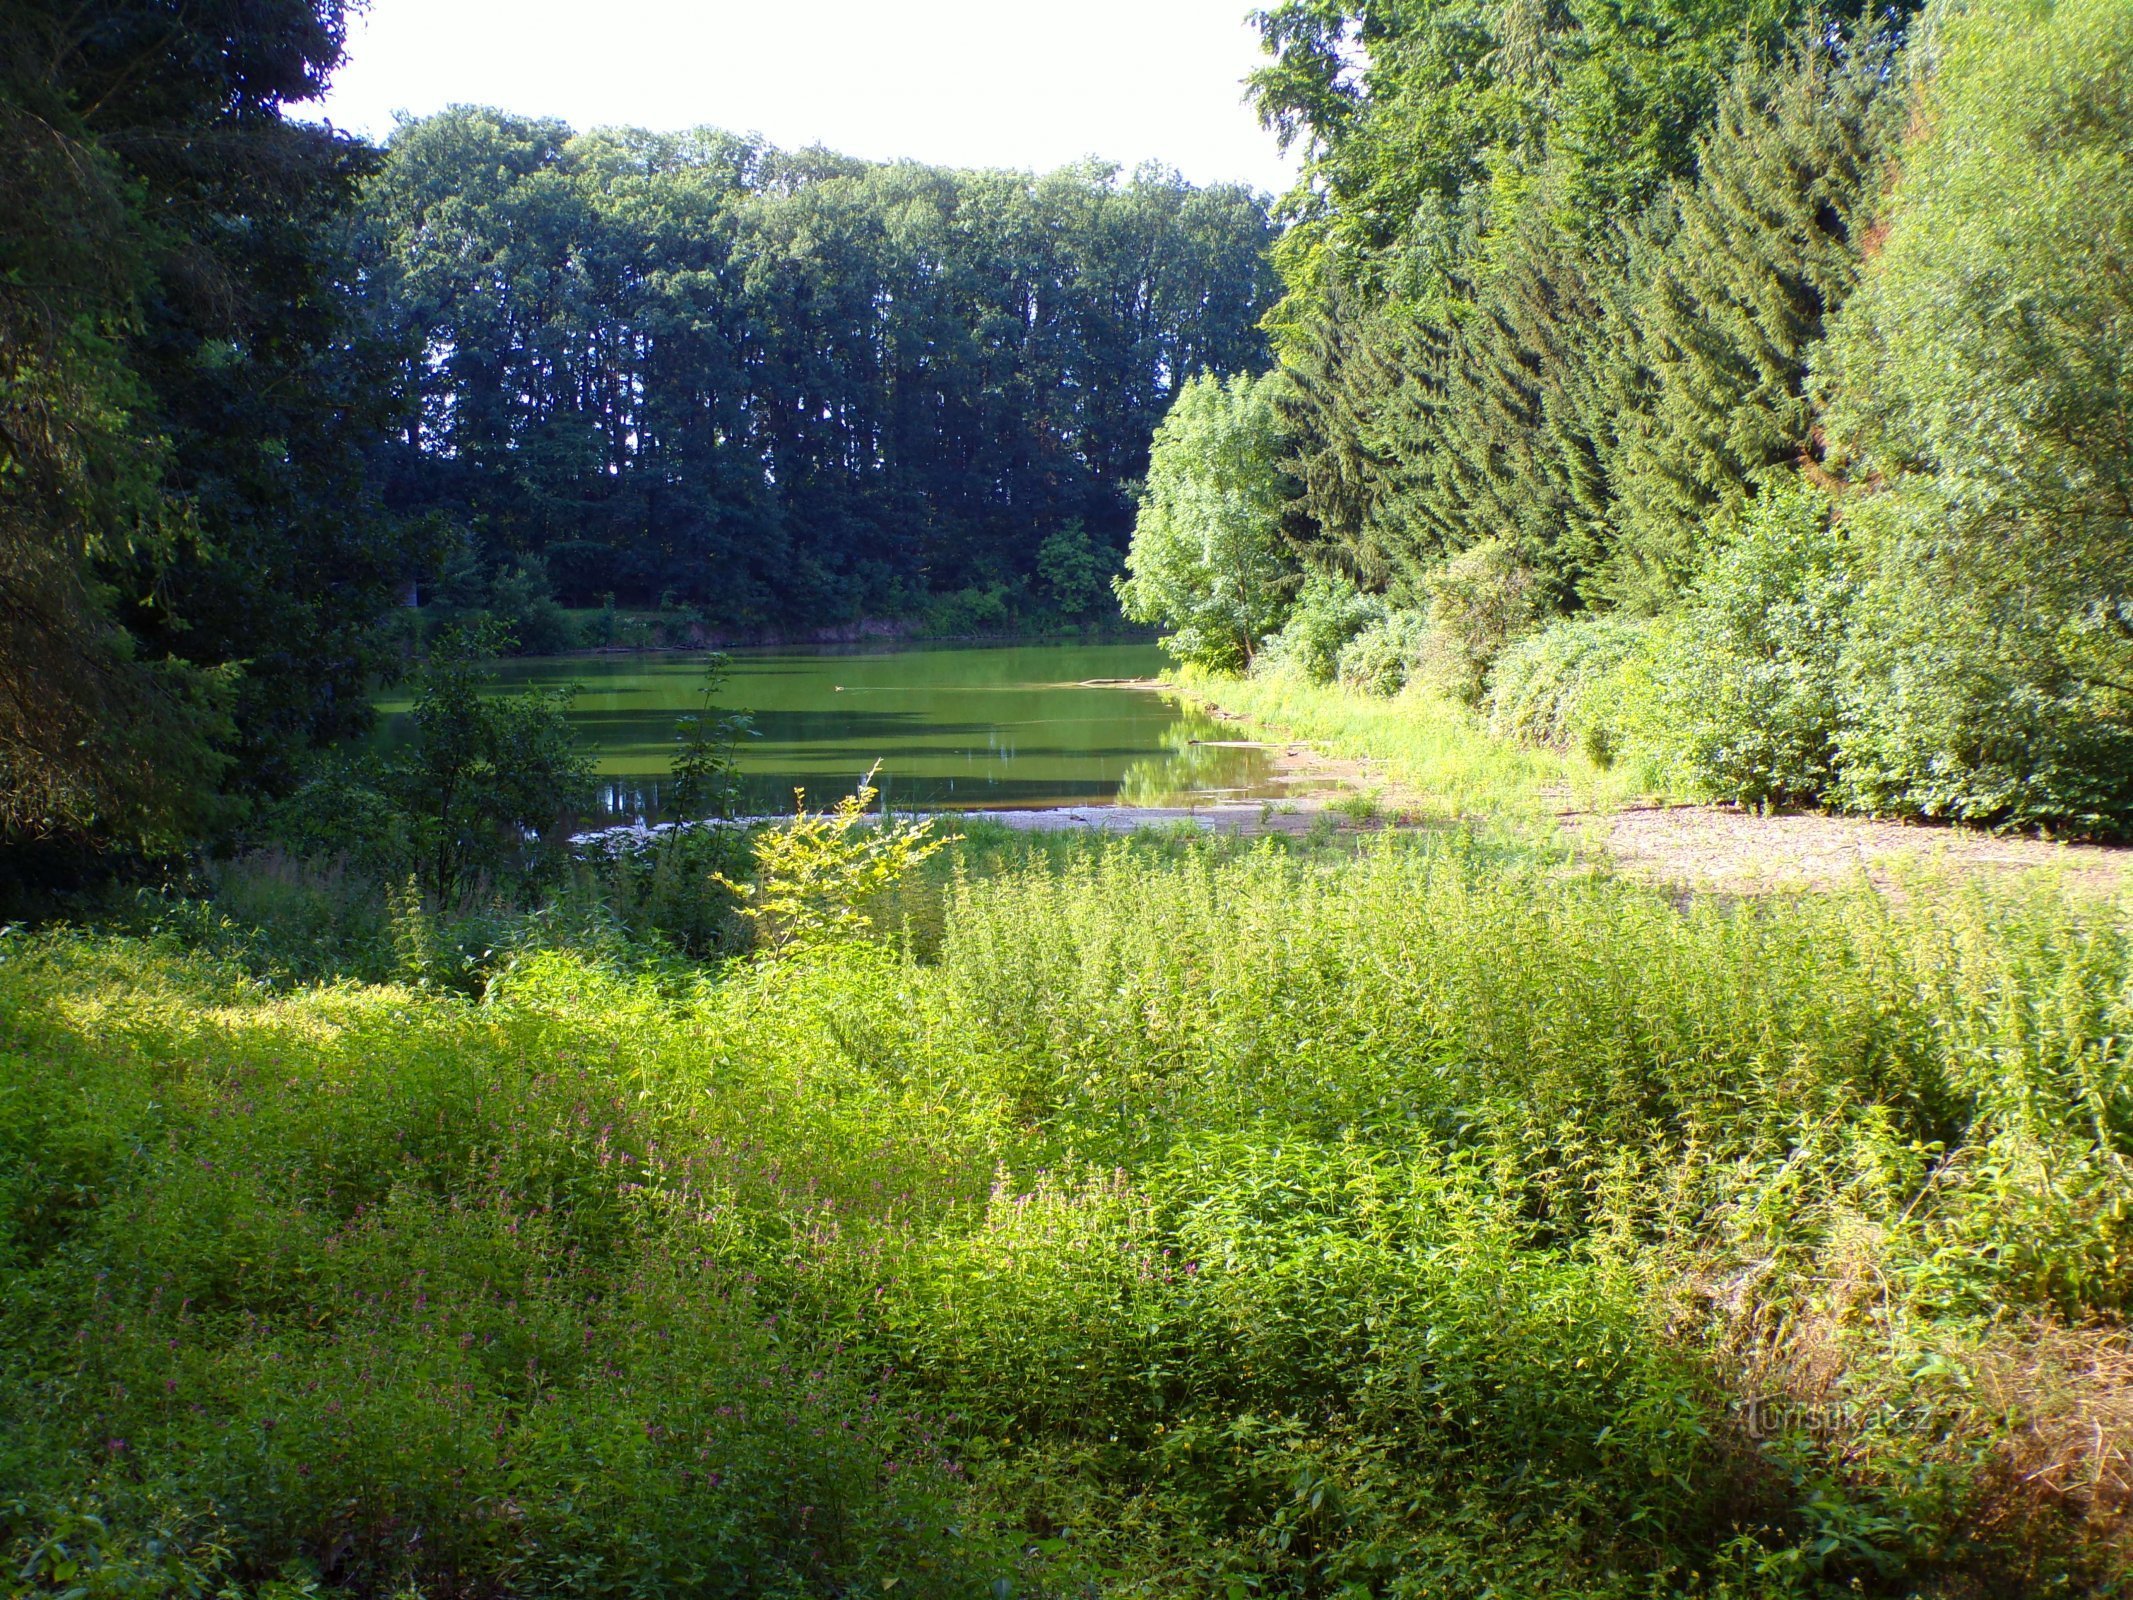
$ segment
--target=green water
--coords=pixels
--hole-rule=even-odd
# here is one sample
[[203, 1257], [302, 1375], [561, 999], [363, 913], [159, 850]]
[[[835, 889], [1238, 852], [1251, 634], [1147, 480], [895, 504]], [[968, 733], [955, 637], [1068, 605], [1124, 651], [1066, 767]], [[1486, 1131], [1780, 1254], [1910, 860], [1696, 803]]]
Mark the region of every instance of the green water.
[[[1152, 644], [932, 647], [850, 653], [738, 652], [720, 706], [750, 713], [759, 735], [741, 749], [744, 811], [760, 814], [790, 810], [796, 785], [821, 805], [847, 792], [877, 759], [885, 798], [898, 808], [1033, 808], [1118, 801], [1156, 805], [1275, 795], [1264, 752], [1197, 743], [1226, 737], [1220, 725], [1143, 690], [1092, 685], [1091, 680], [1146, 678], [1162, 670], [1166, 660]], [[684, 654], [518, 659], [500, 669], [506, 686], [577, 684], [573, 715], [580, 736], [596, 756], [603, 811], [657, 816], [678, 716], [697, 708], [701, 658]], [[407, 701], [380, 700], [389, 741]]]

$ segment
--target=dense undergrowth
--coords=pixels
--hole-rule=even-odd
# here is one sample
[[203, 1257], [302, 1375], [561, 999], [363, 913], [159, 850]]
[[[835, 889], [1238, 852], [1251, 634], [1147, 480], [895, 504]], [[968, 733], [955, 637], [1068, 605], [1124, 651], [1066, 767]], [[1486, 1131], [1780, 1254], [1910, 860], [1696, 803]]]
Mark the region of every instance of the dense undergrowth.
[[609, 932], [524, 935], [483, 969], [479, 989], [295, 977], [266, 944], [203, 940], [179, 919], [157, 934], [10, 933], [0, 945], [1, 1536], [15, 1589], [80, 1595], [1547, 1595], [2038, 1594], [2109, 1591], [2123, 1566], [2127, 1150], [2133, 1146], [2133, 949], [2114, 909], [2034, 888], [1692, 903], [1458, 835], [1379, 840], [1356, 853], [1170, 839], [1012, 844], [982, 833], [904, 892], [876, 935], [700, 968]]

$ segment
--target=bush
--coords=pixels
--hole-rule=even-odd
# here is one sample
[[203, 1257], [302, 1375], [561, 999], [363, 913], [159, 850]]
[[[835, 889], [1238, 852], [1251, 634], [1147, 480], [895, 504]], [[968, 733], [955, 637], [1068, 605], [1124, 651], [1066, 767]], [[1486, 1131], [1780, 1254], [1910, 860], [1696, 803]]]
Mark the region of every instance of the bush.
[[928, 636], [953, 639], [977, 637], [1004, 632], [1012, 625], [1013, 615], [1004, 588], [994, 587], [970, 587], [934, 598], [927, 603], [920, 630]]
[[1328, 684], [1337, 678], [1341, 653], [1357, 636], [1383, 620], [1387, 612], [1383, 599], [1358, 592], [1346, 579], [1315, 572], [1304, 580], [1281, 631], [1266, 643], [1252, 669], [1261, 674], [1293, 674], [1312, 684]]
[[572, 690], [501, 693], [487, 661], [510, 641], [492, 626], [466, 629], [447, 628], [412, 674], [411, 738], [380, 757], [326, 755], [309, 779], [265, 817], [263, 841], [301, 857], [342, 862], [368, 874], [395, 880], [412, 870], [436, 907], [447, 908], [461, 892], [499, 874], [527, 882], [563, 865], [560, 837], [588, 800], [590, 765], [566, 716]]
[[1037, 575], [1054, 614], [1069, 621], [1085, 621], [1115, 610], [1113, 587], [1120, 558], [1114, 548], [1094, 541], [1080, 519], [1072, 519], [1040, 544], [1037, 555]]
[[1602, 764], [1631, 757], [1656, 781], [1751, 805], [1820, 801], [1835, 784], [1841, 726], [1840, 679], [1856, 586], [1848, 540], [1833, 526], [1826, 496], [1796, 484], [1768, 484], [1733, 528], [1714, 530], [1715, 544], [1678, 614], [1648, 623], [1604, 615], [1563, 621], [1507, 649], [1492, 672], [1490, 725], [1497, 734], [1560, 749], [1581, 748]]
[[513, 638], [517, 653], [531, 655], [555, 655], [579, 648], [584, 640], [576, 623], [555, 598], [545, 560], [530, 555], [495, 577], [490, 586], [490, 606], [493, 617]]
[[1714, 529], [1715, 545], [1656, 664], [1661, 702], [1652, 721], [1691, 783], [1715, 797], [1750, 804], [1817, 802], [1835, 782], [1840, 714], [1839, 679], [1856, 587], [1847, 540], [1832, 523], [1827, 497], [1811, 488], [1783, 482], [1764, 485], [1734, 529]]
[[757, 737], [752, 718], [744, 713], [718, 713], [714, 703], [725, 688], [732, 668], [729, 656], [714, 651], [701, 663], [698, 707], [677, 720], [666, 807], [679, 820], [733, 817], [740, 800], [739, 746], [742, 740]]
[[1935, 8], [1921, 43], [1933, 60], [1880, 245], [1862, 286], [1835, 320], [1816, 367], [1831, 436], [1872, 473], [1846, 523], [1873, 532], [1873, 561], [1846, 670], [1842, 797], [1862, 807], [2082, 834], [2133, 834], [2133, 431], [2133, 194], [2125, 155], [2133, 138], [2133, 33], [2123, 0], [2017, 0], [2008, 6]]
[[1839, 798], [1857, 808], [2091, 837], [2124, 837], [2133, 832], [2133, 728], [2127, 693], [2110, 658], [2124, 650], [2124, 601], [2097, 608], [2067, 593], [2073, 573], [2026, 570], [2015, 552], [1990, 552], [1941, 536], [1951, 513], [1928, 488], [1916, 485], [1866, 504], [1852, 520], [1874, 534], [1872, 573], [1863, 587], [1842, 675], [1845, 713]]
[[1428, 629], [1418, 674], [1439, 691], [1471, 707], [1481, 703], [1491, 665], [1507, 644], [1533, 628], [1541, 613], [1541, 588], [1536, 573], [1519, 562], [1508, 545], [1492, 540], [1461, 551], [1427, 575], [1423, 584], [1428, 597]]
[[328, 752], [317, 758], [297, 788], [263, 812], [256, 832], [274, 848], [298, 858], [338, 863], [380, 880], [405, 871], [412, 860], [412, 827], [403, 807], [389, 795], [388, 761], [372, 755]]
[[1185, 664], [1229, 673], [1245, 669], [1284, 620], [1298, 578], [1281, 536], [1280, 521], [1288, 490], [1275, 396], [1281, 377], [1238, 375], [1226, 382], [1208, 374], [1185, 382], [1155, 434], [1124, 576], [1115, 586], [1127, 618], [1171, 629], [1164, 647]]
[[1337, 680], [1345, 687], [1377, 697], [1391, 697], [1404, 689], [1427, 650], [1427, 620], [1415, 611], [1388, 607], [1381, 616], [1354, 636], [1340, 649], [1336, 671]]
[[573, 689], [496, 693], [496, 680], [483, 661], [509, 643], [507, 635], [453, 631], [437, 641], [414, 675], [410, 741], [384, 765], [385, 790], [407, 820], [412, 862], [424, 890], [441, 908], [478, 876], [506, 870], [532, 875], [562, 864], [557, 839], [587, 799], [591, 766], [566, 716]]
[[734, 877], [748, 873], [753, 863], [751, 834], [745, 827], [699, 824], [668, 827], [648, 834], [611, 833], [605, 846], [588, 850], [575, 876], [574, 897], [581, 907], [612, 918], [624, 933], [651, 946], [663, 945], [693, 960], [712, 960], [745, 952], [753, 942], [750, 924], [740, 915], [741, 899], [733, 886]]
[[751, 884], [719, 877], [715, 881], [738, 898], [738, 914], [754, 927], [758, 944], [766, 954], [785, 955], [871, 930], [874, 910], [913, 871], [957, 837], [935, 832], [932, 818], [914, 821], [867, 815], [878, 793], [873, 784], [879, 765], [830, 812], [809, 813], [802, 798], [793, 819], [755, 835], [752, 850], [757, 877]]
[[1581, 749], [1602, 765], [1610, 765], [1626, 744], [1623, 702], [1627, 669], [1644, 661], [1650, 648], [1651, 625], [1616, 615], [1587, 615], [1563, 619], [1506, 647], [1491, 671], [1488, 711], [1490, 729], [1496, 736], [1563, 751]]

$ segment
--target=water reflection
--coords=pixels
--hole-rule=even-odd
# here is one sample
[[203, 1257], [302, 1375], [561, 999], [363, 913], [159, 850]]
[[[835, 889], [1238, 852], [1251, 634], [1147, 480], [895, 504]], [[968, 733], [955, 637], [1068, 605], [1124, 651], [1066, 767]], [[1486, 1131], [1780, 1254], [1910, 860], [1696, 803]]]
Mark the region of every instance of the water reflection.
[[[1280, 793], [1265, 752], [1223, 743], [1223, 726], [1144, 690], [1095, 685], [1090, 680], [1144, 678], [1160, 671], [1164, 660], [1152, 645], [1048, 645], [918, 649], [874, 652], [769, 652], [738, 654], [723, 704], [752, 714], [759, 736], [742, 749], [742, 807], [755, 815], [788, 811], [799, 787], [818, 805], [847, 793], [877, 759], [884, 798], [898, 809], [1003, 809], [1101, 803], [1175, 804], [1222, 798], [1272, 798]], [[573, 717], [597, 761], [602, 808], [608, 815], [658, 818], [672, 751], [675, 719], [695, 706], [700, 658], [663, 655], [525, 660], [505, 665], [506, 685], [580, 685]], [[383, 740], [398, 736], [405, 701], [384, 700]]]

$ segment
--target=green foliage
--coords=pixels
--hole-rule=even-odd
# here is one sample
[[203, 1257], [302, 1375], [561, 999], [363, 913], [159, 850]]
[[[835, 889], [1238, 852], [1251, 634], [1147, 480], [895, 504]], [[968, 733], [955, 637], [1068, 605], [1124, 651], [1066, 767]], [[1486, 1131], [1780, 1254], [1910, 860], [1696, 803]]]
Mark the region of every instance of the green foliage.
[[1298, 222], [1282, 242], [1280, 259], [1290, 296], [1277, 315], [1283, 322], [1337, 275], [1358, 279], [1371, 297], [1399, 298], [1438, 318], [1455, 307], [1471, 286], [1475, 255], [1513, 225], [1537, 186], [1551, 190], [1541, 203], [1586, 227], [1635, 212], [1693, 167], [1696, 138], [1740, 49], [1768, 49], [1817, 13], [1786, 0], [1712, 0], [1643, 12], [1585, 0], [1547, 6], [1485, 5], [1472, 0], [1417, 5], [1371, 0], [1284, 0], [1256, 14], [1270, 63], [1253, 76], [1260, 118], [1306, 156], [1303, 182], [1288, 203]]
[[1857, 583], [1844, 534], [1832, 526], [1827, 496], [1799, 485], [1771, 484], [1754, 500], [1698, 578], [1655, 663], [1657, 702], [1646, 714], [1694, 786], [1722, 799], [1755, 804], [1815, 801], [1834, 787], [1839, 757], [1841, 687]]
[[1587, 614], [1561, 619], [1505, 648], [1489, 674], [1488, 727], [1495, 736], [1558, 751], [1580, 750], [1600, 765], [1610, 765], [1622, 754], [1624, 680], [1649, 657], [1649, 625], [1612, 614]]
[[1125, 574], [1115, 586], [1127, 617], [1170, 629], [1164, 646], [1182, 662], [1223, 671], [1245, 668], [1285, 618], [1298, 577], [1279, 540], [1278, 519], [1286, 495], [1274, 398], [1280, 380], [1202, 376], [1186, 383], [1156, 434]]
[[1381, 413], [1416, 404], [1416, 390], [1426, 397], [1436, 382], [1441, 346], [1405, 319], [1371, 313], [1365, 303], [1332, 286], [1284, 335], [1280, 382], [1271, 391], [1288, 454], [1282, 464], [1296, 486], [1281, 520], [1284, 543], [1316, 570], [1339, 573], [1366, 588], [1382, 587], [1393, 575], [1395, 557], [1406, 542], [1387, 528], [1395, 520], [1384, 504], [1393, 492], [1387, 480], [1401, 453], [1388, 447]]
[[713, 704], [730, 675], [730, 656], [714, 652], [703, 660], [701, 701], [697, 710], [681, 719], [677, 725], [666, 809], [683, 822], [708, 817], [731, 818], [737, 805], [739, 771], [736, 751], [741, 740], [754, 736], [753, 720], [744, 713], [713, 714]]
[[[411, 737], [382, 754], [330, 755], [317, 761], [296, 791], [267, 811], [258, 832], [273, 847], [313, 861], [338, 864], [380, 881], [396, 881], [411, 872], [439, 910], [494, 876], [524, 881], [554, 874], [562, 866], [561, 834], [589, 798], [590, 762], [577, 743], [566, 712], [571, 691], [499, 692], [489, 661], [509, 640], [489, 623], [443, 631], [412, 673]], [[719, 721], [707, 723], [700, 779], [707, 801], [720, 768]]]
[[1288, 1593], [1483, 1591], [1607, 1596], [2092, 1591], [2106, 1576], [2108, 1537], [2013, 1471], [2040, 1438], [2089, 1440], [2101, 1319], [2126, 1309], [2122, 1038], [2133, 949], [2110, 907], [1930, 884], [1743, 905], [1694, 902], [1474, 842], [1389, 837], [1342, 861], [1227, 841], [985, 844], [990, 875], [926, 873], [941, 904], [935, 956], [882, 949], [851, 922], [794, 957], [687, 980], [532, 941], [492, 975], [483, 998], [344, 982], [278, 991], [169, 940], [13, 935], [0, 969], [0, 1402], [9, 1418], [0, 1545], [30, 1592], [350, 1595], [521, 1586], [564, 1595]]
[[1382, 599], [1361, 594], [1340, 578], [1316, 572], [1305, 574], [1280, 633], [1268, 641], [1252, 667], [1260, 673], [1291, 673], [1313, 684], [1332, 683], [1339, 674], [1343, 653], [1358, 636], [1384, 622], [1387, 610]]
[[359, 872], [383, 879], [405, 872], [413, 861], [413, 822], [394, 796], [395, 785], [387, 759], [376, 756], [329, 753], [316, 760], [303, 782], [293, 792], [266, 810], [260, 821], [260, 836], [299, 858], [346, 864]]
[[1746, 65], [1729, 80], [1712, 127], [1700, 138], [1696, 181], [1680, 191], [1665, 248], [1657, 253], [1639, 303], [1640, 353], [1655, 375], [1648, 423], [1632, 431], [1616, 468], [1623, 534], [1604, 587], [1639, 610], [1662, 607], [1693, 578], [1713, 540], [1712, 519], [1734, 514], [1771, 470], [1819, 453], [1805, 388], [1809, 354], [1860, 276], [1862, 241], [1893, 154], [1904, 79], [1895, 72], [1888, 40], [1862, 26], [1855, 37], [1812, 34], [1780, 58]]
[[2039, 574], [2020, 549], [1988, 548], [1948, 533], [1966, 522], [1970, 508], [1921, 484], [1853, 509], [1846, 526], [1866, 537], [1869, 557], [1846, 662], [1840, 799], [1860, 808], [2086, 836], [2123, 837], [2133, 830], [2133, 727], [2115, 667], [2125, 656], [2119, 621], [2114, 612], [2075, 592], [2098, 572]]
[[424, 890], [442, 906], [475, 877], [513, 867], [537, 872], [553, 864], [558, 833], [583, 804], [590, 777], [590, 760], [578, 747], [566, 713], [572, 691], [523, 690], [510, 694], [495, 693], [493, 673], [483, 664], [498, 648], [499, 634], [462, 632], [439, 639], [412, 676], [411, 740], [395, 752], [383, 775], [385, 790], [406, 822], [412, 860]]
[[719, 880], [741, 900], [740, 914], [754, 926], [759, 947], [768, 955], [783, 956], [864, 933], [874, 926], [873, 910], [919, 867], [958, 836], [936, 832], [930, 819], [869, 818], [867, 811], [879, 794], [873, 783], [878, 766], [830, 812], [810, 813], [801, 794], [792, 820], [759, 833], [753, 845], [756, 879], [747, 883]]
[[1118, 558], [1115, 549], [1100, 548], [1077, 518], [1049, 536], [1038, 546], [1036, 570], [1051, 605], [1061, 617], [1075, 621], [1092, 620], [1109, 610]]
[[169, 850], [230, 820], [217, 787], [280, 789], [303, 748], [363, 725], [363, 680], [378, 658], [368, 635], [402, 544], [360, 481], [360, 456], [385, 418], [379, 344], [339, 288], [348, 250], [338, 211], [366, 166], [366, 150], [327, 128], [283, 121], [282, 105], [314, 96], [341, 55], [344, 10], [337, 0], [202, 5], [168, 17], [140, 5], [88, 7], [22, 0], [0, 16], [0, 503], [0, 820], [11, 851], [33, 840]]
[[2133, 643], [2123, 606], [2133, 582], [2133, 450], [2123, 424], [2133, 343], [2133, 203], [2127, 168], [2129, 45], [2122, 5], [2079, 0], [1997, 14], [1951, 13], [1931, 36], [1935, 67], [1884, 242], [1865, 284], [1840, 318], [1821, 366], [1834, 427], [1860, 450], [1883, 489], [1854, 516], [1874, 531], [1875, 559], [1849, 685], [1860, 732], [1847, 742], [1847, 793], [1860, 805], [2007, 824], [2121, 835], [2133, 824]]
[[1380, 698], [1399, 693], [1417, 673], [1430, 648], [1427, 616], [1414, 611], [1389, 607], [1341, 647], [1336, 664], [1335, 678], [1342, 685]]
[[921, 631], [932, 637], [961, 639], [1000, 635], [1009, 632], [1013, 617], [1004, 587], [995, 586], [971, 587], [935, 596], [925, 609], [921, 619]]
[[625, 128], [576, 133], [559, 123], [464, 105], [397, 127], [364, 202], [367, 298], [380, 323], [440, 354], [401, 367], [398, 398], [428, 421], [394, 440], [383, 460], [407, 504], [479, 533], [487, 570], [539, 555], [567, 605], [642, 607], [669, 591], [719, 629], [792, 631], [893, 615], [927, 623], [930, 599], [997, 595], [1005, 615], [952, 620], [951, 633], [1082, 614], [1105, 598], [1080, 566], [1061, 590], [1039, 561], [1042, 536], [1081, 524], [1100, 563], [1124, 544], [1154, 424], [1187, 376], [1255, 370], [1266, 358], [1258, 323], [1273, 290], [1264, 202], [1241, 186], [1198, 187], [1155, 165], [1128, 174], [1093, 162], [1042, 175], [864, 162], [702, 128], [672, 135]]
[[1383, 452], [1393, 466], [1386, 512], [1391, 523], [1414, 530], [1400, 545], [1404, 582], [1419, 590], [1443, 554], [1500, 540], [1539, 581], [1537, 600], [1547, 610], [1560, 609], [1590, 587], [1614, 543], [1616, 476], [1627, 436], [1633, 436], [1649, 403], [1641, 334], [1634, 319], [1649, 242], [1639, 231], [1576, 229], [1551, 216], [1533, 216], [1498, 243], [1498, 260], [1472, 312], [1443, 331], [1444, 351], [1437, 385], [1406, 384], [1377, 419]]
[[[1412, 679], [1476, 705], [1505, 647], [1537, 627], [1545, 639], [1506, 664], [1490, 697], [1496, 727], [1711, 796], [1756, 803], [1822, 803], [2103, 837], [2133, 828], [2132, 468], [2123, 430], [2129, 224], [2123, 15], [2115, 0], [1930, 16], [1805, 17], [1778, 7], [1704, 10], [1668, 29], [1585, 7], [1348, 6], [1299, 0], [1259, 19], [1276, 63], [1257, 78], [1262, 114], [1304, 145], [1311, 180], [1281, 251], [1289, 296], [1273, 320], [1283, 365], [1279, 404], [1298, 483], [1282, 534], [1313, 569], [1432, 616], [1419, 650], [1375, 642], [1351, 679], [1382, 691]], [[1597, 622], [1544, 630], [1551, 616], [1601, 605], [1653, 621], [1640, 632]], [[1372, 601], [1315, 592], [1297, 637]], [[1661, 133], [1614, 120], [1630, 106], [1666, 102], [1682, 114]]]
[[751, 924], [740, 915], [741, 897], [731, 885], [752, 870], [754, 855], [750, 830], [732, 826], [684, 825], [662, 829], [643, 844], [584, 851], [558, 914], [575, 914], [582, 928], [617, 928], [638, 946], [661, 953], [672, 951], [691, 960], [708, 961], [744, 952], [752, 942]]
[[1929, 468], [1966, 514], [1949, 530], [1967, 539], [2040, 546], [2079, 566], [2100, 545], [2122, 542], [2133, 447], [2118, 424], [2126, 409], [2129, 294], [2124, 267], [2133, 248], [2133, 198], [2128, 198], [2126, 132], [2133, 119], [2123, 7], [2108, 0], [2018, 4], [2004, 15], [1952, 9], [1929, 37], [1934, 68], [1886, 233], [1864, 289], [1842, 318], [1825, 362], [1835, 425], [1887, 474]]
[[1432, 572], [1427, 582], [1427, 626], [1418, 670], [1438, 691], [1468, 706], [1480, 704], [1491, 664], [1507, 645], [1534, 626], [1542, 607], [1536, 575], [1504, 544], [1492, 542], [1469, 547]]
[[519, 561], [496, 575], [489, 587], [489, 613], [510, 636], [517, 650], [528, 655], [553, 655], [579, 647], [580, 636], [568, 613], [557, 603], [545, 561], [535, 555]]

